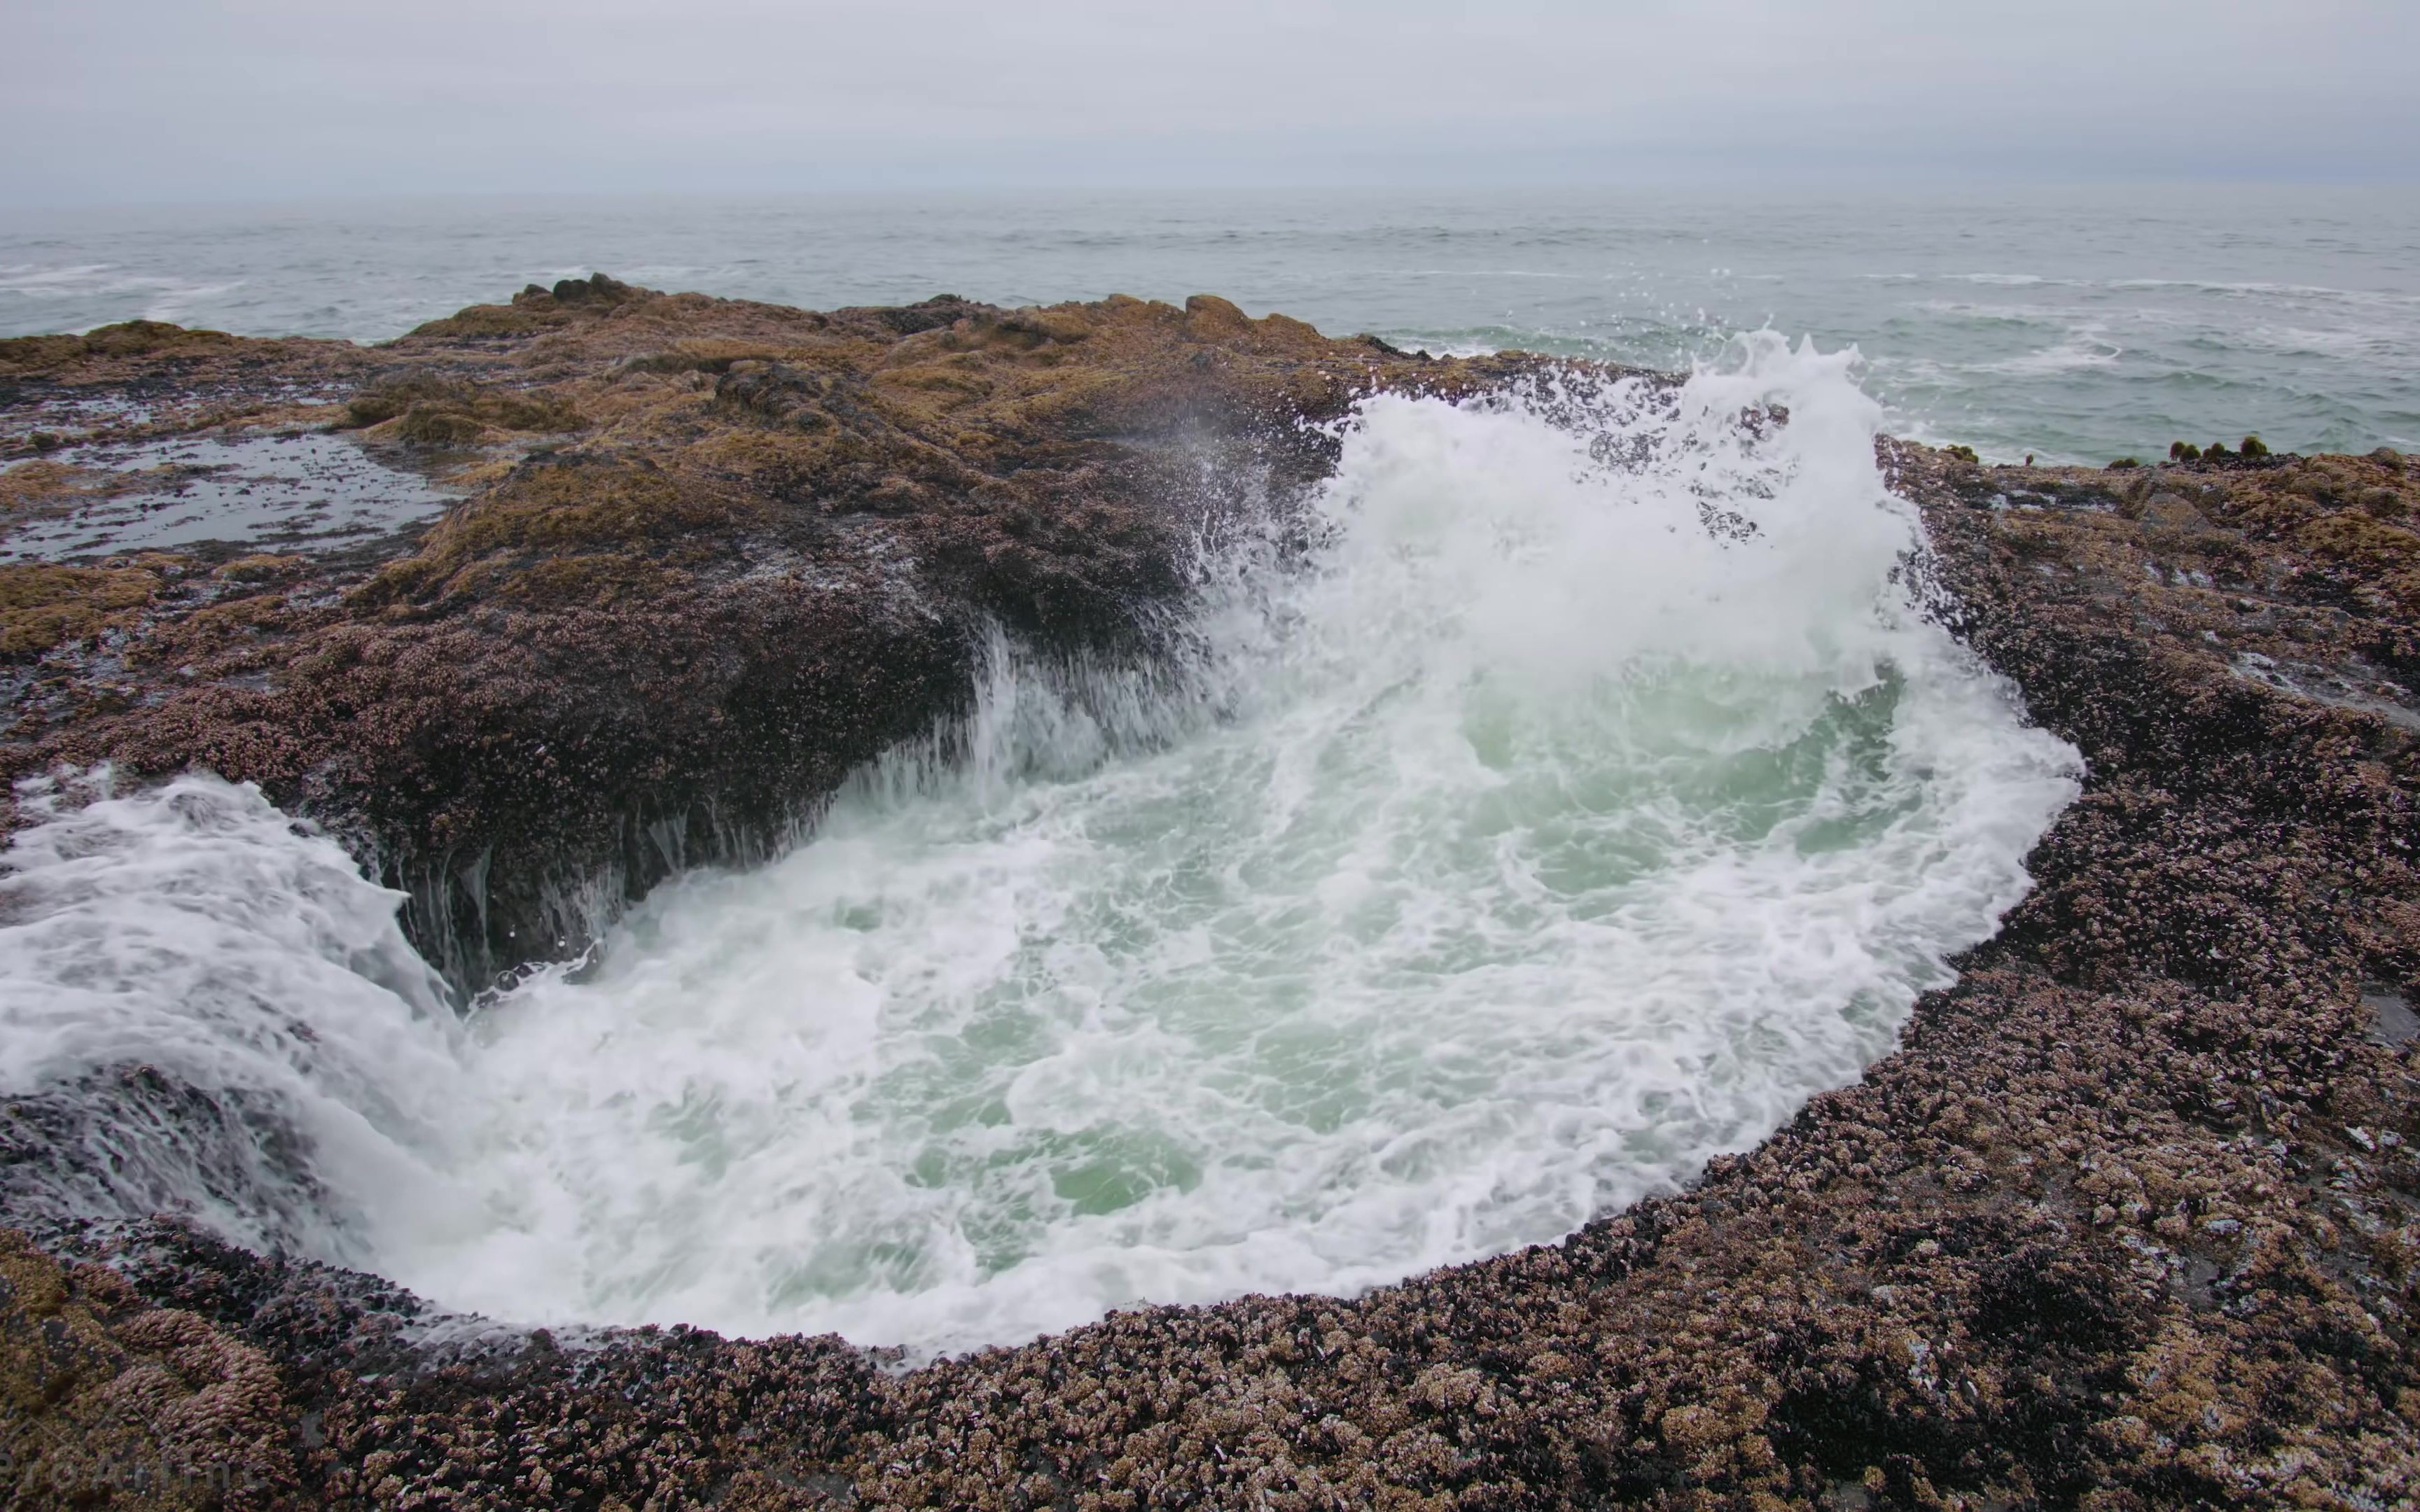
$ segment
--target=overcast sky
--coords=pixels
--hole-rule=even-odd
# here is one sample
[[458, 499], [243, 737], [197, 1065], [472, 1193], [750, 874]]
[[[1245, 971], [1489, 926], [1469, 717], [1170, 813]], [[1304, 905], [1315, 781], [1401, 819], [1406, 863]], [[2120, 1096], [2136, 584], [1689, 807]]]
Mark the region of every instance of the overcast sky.
[[0, 204], [230, 200], [441, 192], [1477, 183], [2251, 178], [2410, 181], [2420, 177], [2419, 0], [13, 0], [0, 29]]

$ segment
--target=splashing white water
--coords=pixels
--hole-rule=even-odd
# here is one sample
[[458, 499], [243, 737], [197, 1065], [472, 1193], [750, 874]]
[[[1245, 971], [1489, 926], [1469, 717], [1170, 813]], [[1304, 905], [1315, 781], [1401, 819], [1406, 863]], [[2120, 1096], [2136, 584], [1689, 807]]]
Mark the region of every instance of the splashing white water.
[[[224, 1128], [195, 1129], [144, 1083], [112, 1101], [74, 1166], [53, 1171], [54, 1208], [102, 1216], [188, 1210], [240, 1242], [262, 1248], [303, 1235], [347, 1239], [337, 1257], [365, 1260], [418, 1195], [442, 1193], [417, 1149], [438, 1146], [453, 1114], [459, 1033], [436, 978], [412, 952], [395, 919], [401, 895], [369, 885], [338, 845], [295, 825], [252, 789], [196, 775], [131, 796], [113, 796], [105, 769], [70, 795], [43, 780], [20, 791], [31, 822], [0, 856], [0, 1091], [32, 1095], [70, 1087], [104, 1098], [95, 1079], [117, 1068], [148, 1067], [211, 1095], [227, 1117]], [[339, 1184], [324, 1190], [310, 1180], [314, 1167]], [[289, 1142], [308, 1166], [281, 1160]], [[358, 1203], [368, 1193], [399, 1200]]]
[[1758, 1137], [1888, 1048], [1905, 1011], [2024, 891], [2023, 856], [2073, 790], [2074, 753], [2022, 723], [2005, 689], [1908, 603], [1900, 569], [1919, 529], [1875, 472], [1873, 408], [1833, 358], [1760, 336], [1676, 393], [1641, 387], [1472, 406], [1378, 397], [1353, 420], [1305, 562], [1241, 547], [1218, 559], [1179, 672], [1128, 680], [1033, 668], [997, 649], [961, 762], [895, 759], [851, 786], [811, 843], [752, 873], [697, 872], [660, 889], [613, 931], [599, 966], [540, 974], [454, 1032], [402, 974], [393, 902], [247, 793], [200, 779], [38, 824], [10, 852], [13, 949], [0, 989], [11, 1086], [27, 1088], [135, 1057], [292, 1108], [325, 1195], [299, 1242], [379, 1270], [443, 1302], [527, 1321], [691, 1321], [746, 1333], [802, 1328], [931, 1349], [1022, 1338], [1126, 1305], [1279, 1289], [1349, 1290], [1561, 1234]]

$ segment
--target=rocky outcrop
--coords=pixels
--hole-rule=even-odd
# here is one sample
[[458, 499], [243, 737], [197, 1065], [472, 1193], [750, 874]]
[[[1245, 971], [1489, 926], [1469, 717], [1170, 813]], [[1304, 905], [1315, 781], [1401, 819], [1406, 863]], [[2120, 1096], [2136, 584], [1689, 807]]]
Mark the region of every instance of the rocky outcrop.
[[7, 1413], [0, 1477], [12, 1507], [112, 1505], [200, 1508], [293, 1504], [302, 1488], [290, 1449], [297, 1414], [271, 1359], [193, 1312], [152, 1306], [116, 1272], [93, 1264], [62, 1265], [31, 1247], [15, 1231], [0, 1230], [0, 1386]]
[[[235, 1251], [176, 1225], [44, 1239], [56, 1253], [110, 1258], [132, 1288], [89, 1314], [93, 1350], [153, 1315], [209, 1321], [213, 1356], [273, 1362], [282, 1395], [260, 1393], [268, 1505], [887, 1506], [2399, 1506], [2420, 1496], [2420, 991], [2418, 476], [2402, 457], [2241, 457], [2105, 471], [2017, 469], [1894, 444], [1884, 459], [1930, 523], [1936, 576], [1962, 633], [2091, 764], [2086, 790], [2030, 857], [2037, 889], [1914, 1015], [1901, 1049], [1700, 1182], [1544, 1246], [1343, 1300], [1268, 1297], [1123, 1314], [1061, 1337], [898, 1373], [834, 1340], [732, 1341], [688, 1330], [437, 1343], [411, 1301], [365, 1277]], [[371, 444], [388, 444], [418, 405], [479, 424], [473, 501], [328, 598], [184, 559], [91, 568], [156, 578], [142, 605], [91, 610], [158, 667], [181, 655], [213, 686], [109, 706], [99, 661], [45, 693], [26, 750], [164, 764], [230, 752], [332, 812], [349, 801], [441, 857], [559, 791], [534, 785], [448, 808], [442, 783], [599, 768], [500, 759], [555, 730], [592, 730], [573, 750], [652, 753], [652, 782], [734, 759], [813, 789], [800, 748], [844, 755], [825, 725], [781, 728], [782, 709], [860, 710], [869, 742], [927, 681], [938, 708], [965, 655], [938, 599], [1043, 635], [1115, 637], [1184, 565], [1154, 499], [1185, 498], [1207, 518], [1244, 501], [1176, 492], [1187, 455], [1251, 463], [1280, 491], [1326, 460], [1290, 415], [1331, 413], [1363, 383], [1477, 385], [1505, 372], [1331, 343], [1211, 303], [985, 313], [953, 303], [823, 316], [605, 290], [470, 312], [373, 358]], [[765, 632], [775, 602], [846, 656], [901, 656], [914, 676], [826, 668], [721, 639]], [[790, 691], [735, 733], [658, 731], [655, 715], [745, 708], [758, 676]], [[580, 431], [516, 431], [499, 393], [576, 410]], [[12, 1465], [85, 1420], [11, 1416]], [[426, 775], [424, 796], [380, 810], [372, 774]], [[899, 552], [910, 572], [816, 578]], [[749, 586], [762, 562], [782, 563], [780, 597]]]
[[902, 309], [813, 312], [640, 289], [597, 276], [465, 311], [369, 353], [340, 343], [257, 342], [150, 325], [0, 344], [0, 370], [16, 387], [12, 514], [72, 512], [128, 485], [70, 467], [78, 444], [339, 427], [399, 468], [435, 473], [465, 497], [422, 532], [300, 542], [267, 557], [236, 543], [78, 563], [0, 563], [0, 647], [12, 696], [0, 777], [104, 760], [135, 776], [205, 765], [321, 821], [413, 898], [409, 926], [425, 951], [467, 989], [519, 963], [575, 952], [614, 908], [677, 867], [756, 853], [850, 769], [962, 703], [984, 625], [1001, 623], [1034, 643], [1131, 648], [1187, 574], [1194, 542], [1237, 513], [1287, 496], [1324, 471], [1332, 443], [1316, 426], [1378, 386], [1462, 392], [1495, 380], [1506, 364], [1430, 362], [1200, 296], [1182, 308], [1133, 300], [1013, 312], [946, 297]]

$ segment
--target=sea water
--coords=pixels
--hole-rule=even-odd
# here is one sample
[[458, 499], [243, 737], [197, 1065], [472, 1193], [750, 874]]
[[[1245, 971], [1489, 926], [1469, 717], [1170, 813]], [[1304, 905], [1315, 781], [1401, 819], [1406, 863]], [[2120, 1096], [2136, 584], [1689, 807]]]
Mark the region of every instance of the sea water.
[[1674, 368], [1712, 356], [1733, 332], [1764, 327], [1861, 349], [1892, 433], [1972, 445], [1993, 458], [2099, 463], [2257, 432], [2277, 450], [2420, 449], [2420, 189], [2208, 185], [1860, 193], [1568, 190], [1148, 194], [1131, 193], [393, 201], [292, 207], [0, 212], [0, 336], [147, 316], [263, 335], [304, 333], [379, 341], [466, 305], [596, 269], [651, 286], [820, 306], [911, 301], [945, 291], [1004, 304], [1217, 292], [1258, 314], [1277, 309], [1340, 336], [1367, 331], [1407, 347], [1460, 351], [1515, 347]]

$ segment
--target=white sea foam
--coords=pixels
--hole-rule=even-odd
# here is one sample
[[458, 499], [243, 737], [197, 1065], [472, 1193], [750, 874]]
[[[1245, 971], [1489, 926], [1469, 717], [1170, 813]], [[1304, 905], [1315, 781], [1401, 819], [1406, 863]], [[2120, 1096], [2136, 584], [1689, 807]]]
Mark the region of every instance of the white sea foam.
[[204, 283], [178, 277], [134, 272], [105, 263], [64, 265], [17, 264], [0, 265], [0, 296], [40, 301], [87, 301], [99, 297], [137, 295], [145, 298], [140, 318], [168, 321], [180, 320], [191, 305], [243, 287], [244, 279]]
[[2014, 357], [1967, 364], [1972, 372], [2024, 377], [2044, 376], [2116, 365], [2123, 355], [2124, 348], [2093, 330], [2086, 330], [2064, 341]]
[[540, 974], [456, 1031], [427, 1012], [380, 893], [247, 793], [202, 779], [39, 823], [12, 850], [10, 976], [1, 982], [11, 1082], [27, 1088], [132, 1057], [164, 1058], [196, 1085], [251, 1088], [292, 1109], [329, 1199], [291, 1242], [358, 1258], [445, 1303], [526, 1321], [689, 1321], [742, 1331], [819, 1329], [929, 1350], [1020, 1338], [1129, 1305], [1278, 1289], [1345, 1291], [1559, 1235], [1755, 1140], [1888, 1048], [1910, 1004], [2023, 893], [2024, 853], [2074, 789], [2074, 753], [2023, 723], [2006, 690], [1908, 603], [1903, 565], [1920, 532], [1874, 469], [1875, 409], [1838, 358], [1763, 333], [1676, 393], [1639, 385], [1485, 405], [1374, 398], [1344, 427], [1339, 475], [1312, 503], [1307, 560], [1248, 541], [1205, 563], [1203, 603], [1177, 668], [1144, 675], [1038, 666], [1001, 644], [954, 760], [907, 752], [854, 782], [814, 841], [752, 873], [697, 872], [660, 889], [613, 932], [598, 966]]
[[[185, 1209], [248, 1243], [312, 1242], [340, 1260], [371, 1261], [392, 1225], [416, 1226], [423, 1197], [446, 1198], [427, 1162], [443, 1159], [454, 1116], [459, 1030], [434, 977], [413, 953], [395, 922], [399, 895], [368, 884], [338, 845], [292, 823], [253, 789], [198, 774], [127, 796], [113, 795], [105, 768], [66, 790], [45, 779], [20, 790], [32, 819], [0, 856], [0, 1093], [56, 1093], [95, 1073], [141, 1065], [217, 1097], [237, 1123], [229, 1151], [202, 1148], [203, 1131], [143, 1116], [113, 1118], [91, 1159], [49, 1172], [59, 1205], [99, 1215], [136, 1215], [160, 1207]], [[209, 1170], [218, 1154], [232, 1153], [241, 1171]]]

